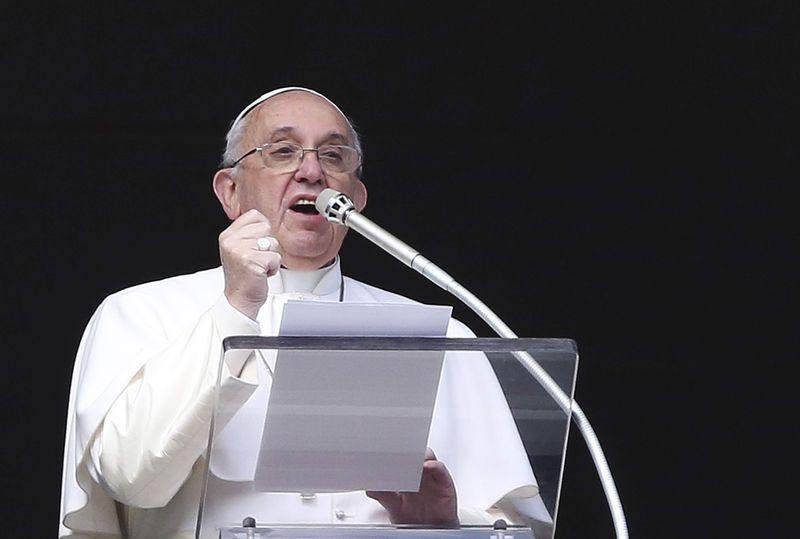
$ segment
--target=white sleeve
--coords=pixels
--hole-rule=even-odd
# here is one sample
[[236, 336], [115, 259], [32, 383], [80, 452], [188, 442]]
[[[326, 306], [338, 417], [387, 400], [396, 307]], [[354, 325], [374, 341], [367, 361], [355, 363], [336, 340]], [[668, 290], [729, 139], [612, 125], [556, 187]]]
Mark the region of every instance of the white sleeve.
[[531, 527], [535, 539], [551, 539], [553, 535], [553, 521], [541, 497], [537, 495], [531, 498], [521, 499], [504, 499], [486, 510], [470, 507], [460, 506], [458, 510], [459, 519], [462, 526], [467, 525], [493, 526], [499, 520], [505, 521], [507, 525], [515, 525]]
[[[86, 464], [91, 477], [115, 499], [127, 505], [148, 508], [165, 506], [187, 479], [194, 464], [206, 448], [213, 405], [222, 338], [229, 335], [258, 333], [257, 324], [229, 306], [223, 295], [215, 305], [200, 317], [196, 324], [155, 352], [141, 351], [146, 355], [141, 366], [110, 407], [92, 437]], [[227, 354], [220, 385], [221, 420], [223, 424], [246, 402], [256, 388], [257, 380], [238, 378], [253, 352], [241, 351]]]

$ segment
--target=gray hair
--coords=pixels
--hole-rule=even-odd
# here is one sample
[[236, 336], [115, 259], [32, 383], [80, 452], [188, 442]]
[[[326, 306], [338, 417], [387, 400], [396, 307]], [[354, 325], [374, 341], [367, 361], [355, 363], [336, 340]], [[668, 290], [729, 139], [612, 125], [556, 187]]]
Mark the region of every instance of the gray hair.
[[[244, 136], [247, 130], [250, 125], [252, 116], [247, 114], [238, 119], [239, 121], [234, 120], [225, 137], [226, 143], [219, 168], [230, 168], [242, 154], [249, 150], [241, 147]], [[353, 121], [348, 117], [343, 115], [347, 123], [351, 139], [355, 148], [362, 157], [363, 162], [363, 155], [360, 137]], [[361, 178], [363, 165], [356, 170], [357, 177]]]

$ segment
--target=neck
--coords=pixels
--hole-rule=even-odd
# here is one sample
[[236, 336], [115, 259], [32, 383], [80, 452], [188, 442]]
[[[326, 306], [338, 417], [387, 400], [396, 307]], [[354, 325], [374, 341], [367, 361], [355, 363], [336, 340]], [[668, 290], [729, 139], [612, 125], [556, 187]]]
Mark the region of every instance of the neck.
[[336, 258], [334, 257], [322, 263], [315, 261], [307, 261], [303, 260], [299, 261], [295, 260], [283, 260], [281, 266], [281, 270], [286, 270], [302, 272], [313, 271], [329, 267], [335, 262]]
[[[282, 285], [280, 289], [284, 293], [304, 293], [322, 295], [328, 293], [329, 286], [334, 288], [338, 287], [340, 278], [331, 277], [330, 272], [333, 271], [336, 259], [332, 259], [328, 264], [320, 268], [307, 270], [299, 270], [285, 267], [281, 267], [280, 274]], [[324, 280], [326, 284], [322, 284]]]

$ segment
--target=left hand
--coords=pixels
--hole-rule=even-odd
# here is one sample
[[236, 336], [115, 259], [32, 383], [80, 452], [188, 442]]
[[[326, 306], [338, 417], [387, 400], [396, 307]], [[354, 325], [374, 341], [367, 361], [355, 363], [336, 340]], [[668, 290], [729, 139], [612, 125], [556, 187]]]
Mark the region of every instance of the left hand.
[[459, 527], [456, 491], [452, 478], [444, 463], [438, 461], [433, 451], [427, 447], [419, 492], [366, 491], [367, 496], [379, 502], [388, 511], [392, 524], [416, 524], [443, 527]]

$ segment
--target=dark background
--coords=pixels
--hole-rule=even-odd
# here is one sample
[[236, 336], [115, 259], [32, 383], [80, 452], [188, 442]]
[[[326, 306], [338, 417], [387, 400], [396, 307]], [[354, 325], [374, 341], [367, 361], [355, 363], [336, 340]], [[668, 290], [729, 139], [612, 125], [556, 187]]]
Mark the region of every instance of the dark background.
[[[194, 5], [5, 3], [0, 24], [3, 269], [3, 428], [2, 504], [7, 537], [41, 524], [41, 537], [54, 537], [58, 510], [65, 415], [73, 358], [85, 323], [104, 296], [123, 287], [218, 264], [216, 236], [227, 224], [210, 187], [229, 122], [253, 98], [274, 87], [303, 84], [325, 93], [354, 119], [363, 136], [370, 201], [365, 213], [431, 258], [490, 305], [521, 336], [574, 338], [582, 354], [576, 395], [601, 440], [622, 497], [632, 538], [788, 536], [797, 485], [789, 480], [797, 444], [791, 366], [796, 362], [793, 264], [797, 233], [789, 211], [798, 175], [798, 11], [793, 2], [590, 3], [461, 4], [305, 1], [301, 3], [259, 3], [201, 9]], [[574, 431], [569, 447], [559, 525], [559, 538], [613, 537], [613, 527], [597, 476], [581, 437]], [[342, 251], [345, 273], [430, 303], [453, 303], [449, 296], [355, 235]], [[456, 315], [486, 337], [492, 333], [465, 308], [456, 304]]]

